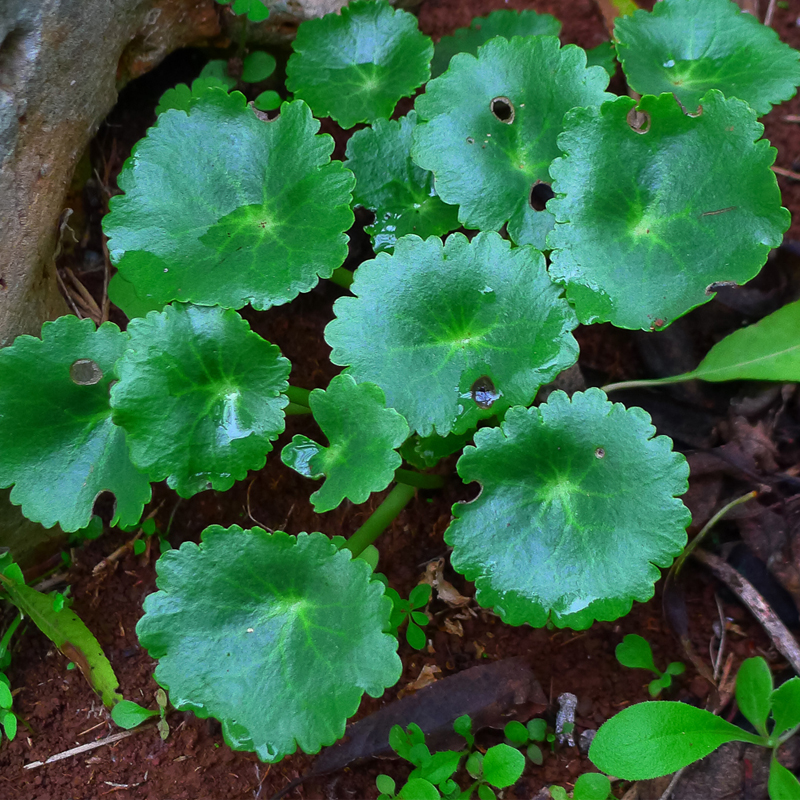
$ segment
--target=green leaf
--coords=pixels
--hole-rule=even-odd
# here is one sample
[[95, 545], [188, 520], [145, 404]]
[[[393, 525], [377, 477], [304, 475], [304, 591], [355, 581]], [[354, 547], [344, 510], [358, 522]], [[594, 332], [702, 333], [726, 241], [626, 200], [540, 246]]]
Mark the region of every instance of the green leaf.
[[651, 647], [647, 640], [640, 636], [635, 634], [627, 634], [622, 641], [615, 649], [615, 655], [618, 662], [624, 666], [631, 668], [639, 668], [649, 670], [660, 676], [661, 672], [656, 667], [654, 663]]
[[483, 755], [479, 752], [472, 752], [468, 757], [466, 763], [466, 770], [472, 777], [477, 779], [481, 776]]
[[773, 689], [772, 674], [766, 661], [761, 657], [747, 658], [741, 665], [736, 677], [736, 698], [740, 711], [756, 729], [760, 733], [766, 736], [766, 722], [769, 715]]
[[513, 785], [521, 776], [525, 766], [525, 757], [518, 749], [502, 743], [489, 748], [483, 758], [482, 765], [483, 777], [487, 782], [500, 789]]
[[435, 434], [427, 437], [421, 437], [416, 434], [409, 438], [399, 450], [405, 460], [418, 469], [425, 470], [435, 465], [443, 458], [461, 450], [464, 444], [472, 440], [474, 431], [470, 429], [461, 434], [450, 434], [446, 437], [442, 437]]
[[402, 461], [396, 450], [408, 436], [408, 424], [394, 409], [386, 408], [384, 392], [377, 386], [369, 383], [356, 384], [351, 375], [336, 376], [325, 391], [316, 388], [310, 393], [309, 404], [315, 420], [330, 442], [329, 448], [322, 447], [305, 462], [311, 448], [307, 437], [297, 436], [284, 448], [281, 457], [287, 466], [306, 464], [312, 476], [325, 475], [325, 484], [309, 498], [317, 513], [333, 510], [346, 498], [357, 504], [365, 502], [373, 491], [381, 491], [389, 485]]
[[5, 682], [0, 682], [0, 708], [5, 709], [11, 709], [13, 702], [13, 698], [9, 687]]
[[488, 786], [484, 784], [478, 784], [478, 794], [479, 800], [496, 800], [496, 796], [493, 790]]
[[383, 774], [379, 774], [376, 778], [376, 786], [379, 792], [392, 796], [395, 794], [396, 786], [395, 781], [390, 776]]
[[631, 87], [641, 94], [673, 93], [686, 108], [693, 112], [701, 103], [702, 96], [710, 89], [717, 89], [727, 97], [736, 97], [746, 102], [760, 115], [766, 114], [773, 105], [793, 97], [800, 78], [800, 54], [781, 41], [774, 30], [761, 24], [753, 15], [745, 13], [730, 0], [664, 0], [655, 5], [652, 12], [638, 10], [630, 16], [618, 19], [614, 30], [619, 57]]
[[246, 83], [257, 83], [266, 79], [273, 73], [276, 67], [276, 62], [274, 57], [263, 51], [255, 51], [245, 56], [243, 60], [243, 64], [241, 80]]
[[468, 53], [476, 57], [479, 47], [498, 35], [508, 40], [515, 36], [532, 36], [537, 35], [558, 36], [561, 30], [561, 23], [550, 14], [539, 14], [531, 10], [522, 10], [500, 9], [484, 17], [474, 18], [469, 27], [456, 29], [452, 36], [444, 36], [436, 43], [434, 55], [431, 64], [431, 77], [435, 78], [445, 72], [453, 56], [458, 53]]
[[195, 102], [202, 96], [208, 94], [210, 90], [220, 88], [227, 92], [235, 86], [236, 80], [226, 76], [219, 76], [199, 77], [192, 82], [191, 88], [185, 84], [178, 84], [165, 92], [160, 99], [155, 111], [157, 116], [170, 109], [177, 109], [188, 113]]
[[146, 544], [141, 538], [133, 542], [133, 549], [134, 555], [142, 555], [146, 548]]
[[657, 697], [663, 689], [668, 688], [671, 684], [672, 680], [671, 676], [667, 674], [660, 675], [660, 677], [649, 682], [648, 687], [648, 691], [651, 697]]
[[644, 780], [669, 774], [704, 757], [726, 742], [740, 741], [758, 744], [762, 742], [761, 738], [753, 735], [707, 711], [682, 703], [669, 701], [651, 701], [638, 704], [625, 709], [602, 725], [593, 740], [588, 756], [599, 770], [625, 780]]
[[95, 637], [78, 616], [68, 607], [54, 610], [51, 596], [37, 591], [25, 585], [2, 577], [0, 584], [12, 603], [37, 626], [42, 633], [69, 659], [76, 663], [95, 692], [99, 694], [105, 706], [110, 708], [122, 698], [117, 692], [119, 683], [111, 665]]
[[497, 231], [507, 222], [509, 235], [516, 244], [531, 244], [543, 250], [547, 233], [553, 228], [553, 215], [543, 206], [549, 197], [550, 163], [561, 153], [556, 142], [565, 112], [576, 106], [594, 106], [614, 97], [604, 92], [610, 76], [598, 67], [586, 68], [586, 52], [572, 44], [562, 48], [554, 36], [536, 36], [506, 40], [498, 37], [480, 48], [477, 58], [464, 53], [454, 57], [447, 72], [429, 83], [415, 105], [420, 118], [428, 121], [415, 129], [412, 157], [419, 166], [435, 173], [437, 194], [447, 203], [459, 206], [458, 218], [465, 227]]
[[480, 233], [470, 242], [462, 234], [452, 234], [443, 246], [440, 239], [408, 236], [398, 242], [393, 255], [383, 253], [358, 267], [351, 290], [357, 297], [341, 297], [334, 305], [335, 318], [327, 327], [324, 336], [333, 349], [330, 360], [345, 367], [358, 382], [371, 381], [383, 388], [389, 405], [405, 416], [411, 429], [425, 435], [465, 431], [484, 418], [501, 412], [511, 404], [530, 404], [539, 388], [576, 360], [578, 347], [570, 332], [575, 328], [575, 316], [547, 275], [542, 254], [531, 248], [514, 248], [496, 233]]
[[266, 20], [269, 16], [270, 12], [262, 0], [234, 0], [231, 8], [234, 13], [238, 15], [245, 15], [250, 22], [258, 23]]
[[686, 669], [685, 665], [680, 662], [670, 662], [665, 670], [665, 674], [673, 676], [678, 676], [684, 673]]
[[529, 736], [532, 741], [544, 741], [547, 730], [547, 724], [545, 720], [540, 718], [536, 718], [529, 721], [526, 726], [528, 731]]
[[282, 101], [280, 95], [271, 89], [266, 91], [262, 92], [254, 99], [253, 103], [256, 108], [262, 111], [269, 111], [278, 109]]
[[161, 311], [165, 304], [154, 300], [140, 298], [132, 284], [121, 275], [118, 271], [113, 276], [109, 282], [108, 293], [110, 301], [130, 319], [144, 316], [151, 311]]
[[3, 715], [2, 723], [5, 734], [9, 741], [13, 741], [16, 736], [17, 732], [17, 718], [15, 714], [9, 711]]
[[419, 584], [413, 588], [409, 596], [409, 602], [412, 608], [422, 608], [430, 601], [432, 593], [432, 588], [430, 584]]
[[600, 66], [612, 77], [615, 75], [617, 62], [616, 57], [616, 51], [614, 45], [611, 41], [607, 41], [587, 51], [587, 66]]
[[775, 723], [773, 733], [778, 736], [795, 727], [800, 725], [800, 678], [793, 677], [773, 691], [770, 702], [772, 711], [772, 715]]
[[437, 789], [428, 781], [414, 778], [409, 780], [396, 796], [402, 800], [438, 800], [441, 796]]
[[535, 744], [529, 744], [526, 751], [527, 756], [532, 763], [541, 766], [543, 763], [544, 757], [541, 748]]
[[250, 470], [262, 468], [273, 441], [284, 430], [284, 409], [289, 399], [280, 393], [287, 389], [290, 365], [277, 348], [250, 330], [248, 323], [232, 310], [179, 304], [167, 306], [162, 313], [151, 312], [147, 317], [129, 322], [130, 346], [117, 365], [119, 380], [112, 389], [114, 420], [125, 429], [132, 459], [155, 480], [164, 480], [184, 498], [208, 488], [225, 491]]
[[132, 701], [124, 700], [120, 700], [111, 710], [111, 716], [113, 721], [120, 727], [127, 729], [135, 728], [143, 722], [150, 718], [159, 716], [160, 712], [156, 710], [147, 709]]
[[237, 85], [237, 79], [230, 75], [228, 68], [228, 61], [224, 59], [216, 59], [208, 62], [201, 71], [198, 80], [210, 79], [215, 80], [223, 84], [227, 90], [231, 90]]
[[552, 800], [569, 800], [569, 796], [566, 791], [563, 787], [553, 785], [549, 787], [550, 792]]
[[770, 766], [768, 785], [768, 790], [771, 800], [800, 800], [800, 783], [795, 775], [786, 768], [781, 765], [773, 755]]
[[550, 621], [559, 627], [587, 628], [593, 620], [611, 621], [629, 612], [633, 602], [650, 599], [660, 568], [669, 566], [685, 545], [690, 513], [677, 497], [687, 490], [688, 466], [683, 455], [672, 451], [670, 438], [655, 435], [649, 415], [644, 410], [610, 403], [603, 392], [593, 388], [570, 397], [558, 390], [539, 408], [511, 408], [501, 427], [478, 430], [474, 447], [466, 447], [456, 467], [464, 482], [479, 481], [483, 490], [473, 502], [453, 505], [454, 519], [445, 534], [445, 541], [455, 548], [450, 561], [455, 569], [476, 583], [478, 603], [493, 608], [508, 624], [542, 626]]
[[413, 132], [417, 124], [417, 113], [412, 110], [408, 115], [396, 121], [378, 120], [371, 127], [355, 132], [347, 143], [347, 165], [357, 177], [353, 202], [374, 212], [376, 221], [366, 229], [372, 238], [374, 252], [391, 252], [400, 236], [413, 233], [423, 238], [433, 235], [443, 235], [459, 227], [457, 208], [444, 204], [436, 194], [432, 173], [413, 164], [410, 155]]
[[10, 495], [12, 503], [21, 506], [24, 516], [49, 528], [58, 523], [66, 533], [85, 528], [91, 520], [94, 501], [103, 490], [115, 493], [116, 505], [111, 525], [136, 523], [151, 495], [149, 480], [131, 464], [123, 430], [112, 423], [108, 388], [114, 378], [114, 365], [128, 344], [128, 335], [111, 322], [96, 329], [91, 320], [67, 316], [42, 325], [42, 339], [25, 335], [17, 337], [11, 346], [0, 349], [0, 425], [4, 434], [0, 454], [0, 489], [15, 485]]
[[394, 637], [384, 633], [392, 604], [383, 595], [383, 584], [372, 580], [369, 567], [319, 533], [297, 535], [211, 526], [203, 532], [200, 546], [188, 542], [162, 556], [157, 563], [159, 592], [147, 596], [137, 631], [141, 643], [159, 663], [155, 672], [156, 681], [169, 690], [171, 703], [178, 710], [190, 710], [202, 718], [213, 716], [221, 721], [225, 741], [234, 749], [255, 751], [261, 760], [273, 762], [299, 748], [312, 754], [344, 735], [346, 718], [355, 714], [364, 691], [376, 698], [400, 678], [401, 668]]
[[407, 12], [393, 9], [387, 2], [354, 0], [342, 8], [340, 14], [330, 13], [319, 19], [310, 19], [300, 24], [293, 45], [294, 52], [287, 63], [287, 88], [309, 104], [317, 117], [331, 117], [344, 128], [352, 128], [356, 123], [391, 117], [398, 99], [409, 96], [430, 77], [429, 63], [433, 54], [433, 42], [418, 30], [415, 17]]
[[411, 647], [417, 650], [422, 650], [426, 645], [426, 636], [420, 627], [410, 620], [409, 620], [406, 631], [406, 640]]
[[517, 745], [525, 745], [528, 741], [528, 732], [526, 728], [521, 722], [515, 720], [506, 724], [504, 728], [504, 735], [513, 743]]
[[800, 340], [797, 335], [800, 328], [800, 300], [788, 304], [754, 324], [736, 331], [723, 339], [712, 348], [697, 368], [685, 376], [713, 382], [729, 380], [769, 380], [783, 382], [800, 382]]
[[474, 743], [474, 737], [472, 734], [472, 722], [470, 716], [466, 714], [457, 718], [453, 723], [454, 732], [456, 733], [466, 740], [467, 746], [471, 748]]
[[713, 91], [704, 97], [702, 114], [695, 117], [684, 114], [672, 95], [642, 98], [637, 107], [646, 117], [640, 131], [628, 124], [637, 102], [624, 96], [598, 109], [575, 109], [566, 116], [559, 145], [566, 155], [552, 164], [556, 199], [547, 204], [558, 222], [547, 240], [553, 251], [550, 271], [554, 279], [567, 285], [567, 297], [574, 305], [582, 323], [609, 321], [621, 328], [660, 329], [712, 297], [715, 282], [745, 283], [758, 273], [772, 247], [778, 247], [790, 220], [788, 211], [780, 206], [780, 192], [771, 166], [777, 153], [766, 140], [755, 141], [763, 131], [753, 112], [742, 102]]
[[452, 776], [458, 768], [460, 761], [464, 754], [460, 752], [447, 750], [434, 753], [428, 761], [414, 771], [410, 777], [419, 777], [428, 781], [433, 784], [438, 784], [442, 783]]
[[110, 212], [103, 221], [112, 261], [143, 301], [156, 304], [178, 299], [239, 309], [249, 303], [259, 310], [286, 303], [302, 292], [308, 291], [342, 264], [348, 252], [345, 232], [354, 222], [349, 200], [354, 176], [339, 162], [331, 162], [332, 137], [315, 135], [320, 126], [304, 102], [284, 103], [280, 117], [268, 123], [259, 119], [238, 91], [228, 95], [220, 89], [211, 89], [192, 102], [189, 112], [165, 111], [135, 148], [118, 181], [125, 194], [110, 200]]
[[575, 783], [573, 794], [573, 800], [607, 800], [611, 794], [611, 784], [608, 778], [604, 775], [597, 773], [584, 773], [578, 777]]

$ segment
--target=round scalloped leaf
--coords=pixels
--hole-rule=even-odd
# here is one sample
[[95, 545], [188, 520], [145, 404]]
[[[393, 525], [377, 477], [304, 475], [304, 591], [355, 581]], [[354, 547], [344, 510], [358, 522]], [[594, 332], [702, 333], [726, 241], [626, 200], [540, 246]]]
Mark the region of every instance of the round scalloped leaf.
[[188, 114], [179, 110], [165, 111], [135, 148], [118, 178], [125, 195], [111, 199], [111, 211], [103, 220], [112, 260], [144, 301], [165, 303], [175, 299], [239, 309], [249, 303], [260, 310], [287, 302], [318, 284], [319, 277], [329, 277], [348, 255], [346, 231], [354, 221], [350, 205], [353, 176], [340, 162], [331, 162], [332, 137], [315, 135], [319, 125], [304, 102], [284, 103], [280, 117], [267, 123], [257, 118], [240, 93], [229, 94], [212, 87], [191, 100]]
[[641, 94], [673, 93], [688, 110], [693, 111], [700, 105], [702, 96], [710, 89], [720, 90], [726, 97], [736, 97], [746, 102], [760, 115], [766, 114], [773, 105], [792, 98], [800, 81], [800, 53], [781, 41], [773, 29], [763, 25], [751, 14], [743, 13], [737, 5], [729, 0], [664, 0], [655, 4], [652, 12], [637, 10], [632, 15], [618, 18], [614, 30], [619, 58], [631, 87]]
[[551, 256], [550, 276], [567, 285], [567, 295], [583, 323], [609, 321], [622, 328], [660, 329], [713, 296], [710, 285], [717, 282], [745, 283], [758, 273], [772, 247], [778, 247], [791, 218], [782, 206], [779, 188], [770, 167], [777, 153], [765, 139], [756, 141], [764, 129], [744, 102], [725, 98], [715, 89], [704, 97], [700, 116], [687, 116], [671, 94], [643, 97], [638, 106], [641, 123], [636, 118], [635, 101], [624, 96], [597, 109], [576, 109], [567, 116], [559, 144], [566, 155], [551, 165], [557, 197], [547, 205], [558, 221], [548, 240]]
[[162, 313], [153, 312], [129, 323], [130, 344], [117, 365], [118, 380], [111, 392], [114, 421], [125, 429], [133, 461], [156, 481], [164, 479], [185, 498], [205, 489], [227, 490], [249, 470], [262, 468], [273, 442], [285, 427], [284, 412], [288, 399], [281, 393], [287, 389], [290, 365], [277, 348], [257, 335], [234, 310], [186, 305], [167, 306]]
[[157, 115], [171, 109], [177, 109], [188, 113], [199, 97], [205, 94], [211, 89], [222, 89], [227, 92], [230, 88], [223, 79], [211, 76], [207, 77], [199, 77], [193, 81], [191, 88], [186, 84], [180, 83], [166, 91], [161, 97], [155, 111]]
[[102, 491], [113, 492], [117, 502], [111, 526], [135, 524], [151, 495], [148, 478], [134, 467], [128, 454], [124, 431], [112, 422], [108, 387], [114, 377], [114, 365], [127, 346], [128, 336], [112, 323], [104, 323], [98, 330], [90, 320], [66, 316], [42, 325], [42, 339], [25, 335], [17, 337], [12, 345], [0, 350], [0, 426], [3, 431], [3, 443], [0, 449], [0, 489], [14, 485], [10, 497], [27, 518], [50, 528], [57, 523], [68, 533], [88, 526], [95, 500]]
[[150, 311], [161, 311], [165, 304], [142, 299], [137, 293], [133, 285], [118, 272], [112, 276], [108, 286], [108, 296], [110, 301], [126, 315], [129, 320], [137, 317], [144, 317]]
[[163, 555], [157, 563], [159, 591], [145, 598], [145, 614], [136, 627], [140, 642], [159, 663], [154, 674], [176, 708], [221, 720], [225, 741], [234, 749], [255, 751], [261, 760], [275, 762], [298, 747], [311, 754], [343, 736], [346, 719], [355, 713], [364, 691], [375, 698], [399, 679], [402, 665], [396, 653], [397, 640], [387, 632], [392, 605], [366, 563], [337, 548], [324, 534], [268, 534], [260, 529], [210, 527], [203, 532], [201, 545], [187, 543]]
[[341, 9], [341, 14], [330, 13], [319, 19], [306, 20], [299, 27], [293, 45], [294, 52], [287, 62], [287, 88], [308, 103], [318, 117], [331, 117], [344, 128], [352, 128], [356, 123], [391, 117], [398, 99], [412, 95], [430, 76], [430, 61], [433, 54], [433, 41], [418, 30], [416, 18], [407, 12], [395, 9], [381, 0], [355, 0]]
[[470, 242], [461, 234], [452, 234], [443, 245], [440, 239], [409, 236], [399, 240], [392, 256], [384, 253], [358, 267], [351, 290], [357, 297], [342, 297], [333, 305], [336, 318], [326, 327], [325, 338], [332, 347], [331, 361], [344, 367], [358, 382], [369, 381], [378, 384], [386, 394], [387, 404], [405, 416], [411, 430], [425, 435], [467, 431], [480, 419], [500, 413], [510, 405], [529, 405], [539, 388], [576, 361], [579, 349], [571, 333], [577, 323], [573, 312], [547, 274], [542, 254], [530, 247], [514, 248], [494, 232], [481, 232]]
[[476, 56], [479, 47], [491, 39], [498, 36], [509, 39], [515, 36], [529, 36], [538, 35], [559, 36], [562, 24], [554, 17], [549, 14], [539, 14], [532, 10], [521, 10], [502, 9], [492, 12], [488, 16], [473, 19], [469, 27], [457, 29], [452, 36], [444, 36], [436, 43], [434, 55], [431, 64], [431, 77], [435, 78], [445, 72], [453, 56], [458, 53], [467, 53]]
[[317, 513], [334, 509], [346, 498], [357, 504], [365, 502], [372, 492], [384, 490], [389, 484], [402, 461], [396, 450], [410, 434], [407, 423], [394, 409], [386, 408], [384, 392], [372, 383], [357, 384], [351, 375], [335, 376], [326, 390], [315, 389], [310, 393], [309, 404], [315, 420], [331, 444], [308, 457], [311, 449], [307, 437], [296, 437], [282, 450], [282, 460], [289, 466], [305, 464], [309, 476], [325, 475], [325, 483], [310, 499]]
[[586, 52], [572, 44], [562, 48], [556, 36], [496, 38], [479, 49], [477, 58], [464, 53], [454, 57], [447, 72], [427, 85], [425, 94], [416, 99], [416, 109], [421, 119], [429, 121], [415, 129], [412, 157], [417, 164], [435, 174], [437, 192], [444, 202], [459, 206], [459, 219], [466, 227], [498, 231], [505, 223], [513, 242], [543, 248], [554, 219], [545, 205], [549, 198], [550, 164], [561, 153], [556, 142], [565, 112], [577, 106], [596, 106], [613, 97], [604, 91], [610, 76], [600, 67], [586, 68]]
[[453, 506], [454, 519], [444, 537], [453, 548], [452, 567], [476, 583], [478, 603], [495, 609], [508, 624], [542, 626], [550, 620], [559, 627], [587, 628], [594, 619], [608, 621], [629, 613], [633, 602], [652, 598], [658, 567], [668, 567], [684, 546], [691, 515], [678, 497], [686, 491], [689, 470], [685, 457], [672, 451], [669, 438], [655, 435], [649, 415], [641, 409], [612, 404], [598, 388], [569, 397], [558, 390], [539, 408], [511, 408], [500, 428], [479, 430], [456, 466], [464, 482], [479, 481], [483, 491], [473, 502]]
[[459, 228], [457, 207], [444, 204], [436, 194], [432, 173], [415, 166], [410, 157], [413, 131], [417, 123], [417, 113], [413, 111], [398, 121], [377, 120], [371, 127], [354, 133], [347, 145], [347, 165], [357, 177], [353, 202], [375, 212], [375, 223], [365, 228], [372, 238], [374, 252], [392, 251], [399, 237], [412, 233], [424, 238], [433, 235], [440, 236]]

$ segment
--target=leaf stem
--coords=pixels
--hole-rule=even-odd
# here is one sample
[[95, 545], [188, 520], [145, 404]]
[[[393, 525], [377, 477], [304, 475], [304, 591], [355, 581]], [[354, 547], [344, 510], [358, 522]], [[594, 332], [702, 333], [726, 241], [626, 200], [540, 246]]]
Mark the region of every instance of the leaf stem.
[[294, 386], [289, 386], [284, 393], [289, 399], [292, 404], [309, 407], [309, 400], [310, 390]]
[[445, 485], [445, 481], [441, 476], [416, 472], [416, 471], [399, 468], [395, 472], [394, 479], [399, 483], [423, 489], [436, 489], [441, 488]]
[[338, 267], [333, 273], [330, 278], [332, 282], [345, 289], [349, 290], [354, 280], [352, 271], [344, 267]]
[[681, 375], [657, 379], [647, 379], [619, 382], [606, 385], [600, 388], [607, 394], [613, 391], [636, 388], [645, 388], [676, 383], [689, 381], [695, 378], [697, 372], [689, 372]]
[[284, 410], [284, 412], [287, 416], [292, 415], [309, 415], [312, 413], [310, 408], [306, 406], [297, 404], [290, 402], [288, 406]]
[[11, 638], [21, 622], [23, 617], [22, 613], [17, 608], [17, 615], [9, 625], [0, 641], [0, 654], [7, 650]]
[[374, 542], [394, 520], [415, 494], [416, 488], [403, 483], [397, 483], [386, 498], [367, 520], [350, 538], [345, 546], [352, 552], [354, 557], [360, 555], [366, 547]]
[[716, 524], [719, 520], [723, 517], [733, 508], [758, 496], [758, 491], [752, 491], [735, 499], [724, 506], [711, 518], [689, 544], [684, 549], [680, 556], [677, 558], [670, 571], [676, 578], [683, 564], [688, 557], [702, 541], [706, 535]]

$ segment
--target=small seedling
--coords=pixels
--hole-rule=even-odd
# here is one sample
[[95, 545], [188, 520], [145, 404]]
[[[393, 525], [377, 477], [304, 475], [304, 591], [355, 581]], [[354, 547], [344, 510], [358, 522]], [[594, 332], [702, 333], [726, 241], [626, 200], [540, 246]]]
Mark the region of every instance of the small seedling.
[[726, 742], [739, 741], [765, 746], [772, 751], [768, 787], [771, 800], [794, 800], [800, 796], [800, 783], [795, 776], [778, 762], [776, 755], [780, 746], [800, 730], [800, 678], [793, 677], [775, 690], [769, 665], [762, 657], [755, 657], [743, 661], [736, 678], [736, 699], [740, 710], [755, 730], [753, 734], [705, 710], [677, 702], [665, 701], [639, 703], [625, 709], [600, 727], [590, 747], [589, 757], [599, 769], [625, 780], [644, 780], [672, 773], [704, 757]]
[[[468, 800], [476, 790], [479, 800], [493, 800], [497, 797], [492, 787], [503, 789], [516, 783], [524, 769], [524, 757], [515, 749], [504, 744], [495, 745], [483, 753], [476, 750], [469, 716], [465, 715], [454, 720], [453, 729], [466, 740], [467, 748], [461, 751], [441, 751], [431, 754], [425, 743], [425, 736], [420, 727], [412, 722], [405, 731], [398, 725], [394, 726], [390, 734], [390, 745], [400, 757], [412, 763], [415, 767], [403, 788], [395, 795], [395, 783], [386, 775], [378, 776], [376, 782], [384, 800], [396, 797], [411, 800], [436, 800], [441, 797], [451, 800]], [[467, 774], [474, 780], [465, 790], [453, 779], [463, 761]]]
[[621, 665], [631, 668], [646, 669], [656, 674], [657, 678], [649, 683], [648, 688], [651, 697], [657, 697], [662, 690], [670, 687], [674, 676], [682, 675], [685, 671], [685, 665], [680, 662], [671, 662], [663, 672], [655, 666], [651, 646], [644, 638], [636, 634], [628, 634], [616, 648], [615, 655]]
[[392, 630], [396, 633], [407, 619], [406, 639], [409, 645], [418, 650], [424, 649], [426, 642], [426, 637], [420, 626], [425, 626], [430, 621], [426, 613], [416, 610], [425, 607], [431, 599], [432, 587], [428, 584], [420, 584], [411, 591], [408, 600], [403, 600], [397, 592], [389, 587], [386, 591], [386, 595], [392, 600], [393, 608], [390, 620]]
[[[611, 782], [606, 776], [599, 773], [584, 773], [577, 778], [571, 796], [572, 800], [607, 800], [614, 797], [611, 791]], [[549, 786], [552, 800], [569, 800], [570, 796], [564, 788], [559, 786]]]
[[111, 709], [111, 717], [116, 724], [125, 729], [133, 729], [148, 719], [158, 717], [157, 729], [162, 740], [167, 739], [169, 732], [169, 726], [166, 720], [168, 701], [166, 693], [160, 687], [155, 694], [157, 709], [147, 709], [132, 701], [121, 700]]

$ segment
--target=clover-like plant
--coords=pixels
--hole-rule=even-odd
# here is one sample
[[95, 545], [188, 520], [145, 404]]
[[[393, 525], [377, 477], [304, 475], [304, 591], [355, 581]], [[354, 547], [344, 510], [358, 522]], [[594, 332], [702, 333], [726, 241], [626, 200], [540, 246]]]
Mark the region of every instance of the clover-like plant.
[[220, 719], [226, 742], [235, 749], [254, 750], [263, 761], [275, 761], [299, 747], [313, 753], [343, 735], [346, 719], [356, 711], [363, 692], [378, 696], [398, 679], [401, 667], [394, 637], [383, 632], [388, 628], [391, 605], [380, 582], [372, 580], [369, 566], [319, 533], [297, 535], [212, 526], [204, 530], [200, 546], [189, 543], [162, 556], [158, 565], [158, 592], [145, 599], [145, 614], [136, 627], [141, 642], [159, 662], [155, 678], [168, 689], [173, 707]]
[[290, 401], [284, 394], [291, 365], [275, 347], [250, 330], [248, 323], [231, 309], [176, 304], [130, 322], [128, 350], [116, 366], [119, 380], [113, 387], [111, 400], [115, 422], [125, 429], [133, 461], [154, 480], [164, 480], [186, 498], [208, 487], [223, 491], [245, 476], [248, 470], [262, 467], [275, 439], [284, 430], [284, 409]]
[[162, 304], [176, 299], [237, 309], [248, 304], [261, 309], [283, 304], [316, 285], [320, 277], [330, 277], [347, 255], [345, 231], [354, 221], [350, 205], [353, 176], [338, 162], [331, 162], [332, 137], [315, 135], [320, 126], [303, 101], [285, 104], [279, 118], [267, 124], [254, 115], [242, 94], [212, 87], [191, 98], [189, 112], [177, 109], [166, 110], [135, 149], [118, 179], [125, 196], [112, 198], [104, 223], [112, 261], [142, 299]]
[[372, 211], [376, 217], [374, 223], [366, 228], [372, 239], [375, 253], [393, 250], [398, 238], [413, 233], [423, 238], [445, 234], [459, 227], [456, 207], [445, 204], [437, 195], [434, 186], [433, 174], [415, 165], [410, 156], [413, 132], [417, 124], [417, 113], [413, 111], [397, 121], [377, 120], [371, 127], [357, 132], [348, 140], [346, 164], [356, 175], [354, 203]]
[[727, 96], [741, 99], [760, 115], [766, 114], [772, 106], [792, 97], [800, 80], [800, 57], [797, 51], [780, 41], [776, 32], [730, 0], [661, 0], [649, 12], [642, 9], [617, 19], [614, 30], [618, 54], [631, 87], [641, 94], [657, 95], [666, 92], [672, 93], [688, 111], [695, 112], [703, 105], [702, 98], [711, 89], [717, 89]]
[[396, 634], [401, 626], [407, 621], [406, 634], [406, 640], [410, 646], [418, 650], [424, 649], [426, 642], [426, 636], [421, 627], [427, 625], [430, 620], [425, 612], [417, 610], [425, 607], [431, 599], [432, 587], [428, 584], [419, 584], [411, 592], [407, 600], [403, 600], [397, 591], [388, 587], [385, 594], [392, 600], [393, 606], [390, 623], [392, 629]]
[[355, 0], [341, 9], [341, 15], [329, 14], [320, 19], [310, 19], [301, 24], [293, 44], [294, 52], [287, 64], [287, 88], [309, 104], [317, 116], [334, 118], [343, 128], [350, 128], [357, 123], [390, 117], [399, 99], [410, 95], [429, 78], [433, 43], [418, 30], [415, 18], [407, 12], [393, 9], [385, 0]]
[[418, 165], [435, 173], [437, 194], [447, 203], [459, 205], [459, 219], [466, 227], [498, 231], [506, 222], [509, 236], [516, 244], [531, 244], [543, 250], [554, 217], [545, 207], [551, 196], [550, 164], [560, 153], [557, 140], [565, 113], [573, 108], [597, 106], [613, 97], [604, 91], [610, 76], [599, 67], [587, 68], [585, 51], [572, 45], [562, 48], [555, 36], [495, 38], [479, 49], [477, 57], [465, 53], [454, 56], [446, 73], [430, 82], [415, 107], [423, 123], [415, 130], [412, 157]]
[[652, 697], [657, 697], [662, 690], [670, 687], [674, 676], [683, 674], [686, 666], [680, 662], [670, 662], [663, 672], [656, 667], [651, 647], [647, 640], [636, 634], [627, 634], [615, 650], [615, 655], [620, 664], [630, 668], [650, 670], [658, 677], [649, 683], [648, 690]]
[[600, 727], [590, 747], [589, 756], [598, 769], [626, 780], [642, 780], [672, 773], [704, 757], [726, 742], [738, 741], [761, 745], [772, 750], [768, 789], [771, 800], [789, 800], [800, 796], [800, 781], [776, 759], [778, 748], [800, 730], [800, 678], [793, 677], [774, 690], [771, 670], [763, 658], [755, 657], [743, 661], [736, 678], [736, 699], [740, 710], [756, 731], [754, 735], [708, 711], [682, 703], [667, 701], [647, 702], [628, 707]]

